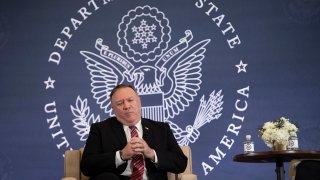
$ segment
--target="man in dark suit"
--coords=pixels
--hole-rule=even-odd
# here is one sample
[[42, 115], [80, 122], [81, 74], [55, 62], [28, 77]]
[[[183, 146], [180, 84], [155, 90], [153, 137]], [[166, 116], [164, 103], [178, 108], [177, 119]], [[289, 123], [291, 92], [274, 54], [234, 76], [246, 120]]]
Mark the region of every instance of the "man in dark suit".
[[[187, 158], [178, 145], [168, 124], [162, 122], [158, 122], [143, 118], [141, 118], [141, 102], [136, 90], [131, 86], [122, 84], [115, 87], [110, 94], [112, 108], [116, 116], [98, 123], [92, 124], [83, 154], [81, 164], [81, 170], [84, 175], [88, 176], [93, 180], [131, 179], [132, 171], [133, 158], [143, 155], [143, 176], [136, 179], [163, 180], [167, 179], [167, 172], [180, 173], [185, 170], [187, 163]], [[137, 130], [138, 137], [131, 137], [130, 130], [134, 125]]]

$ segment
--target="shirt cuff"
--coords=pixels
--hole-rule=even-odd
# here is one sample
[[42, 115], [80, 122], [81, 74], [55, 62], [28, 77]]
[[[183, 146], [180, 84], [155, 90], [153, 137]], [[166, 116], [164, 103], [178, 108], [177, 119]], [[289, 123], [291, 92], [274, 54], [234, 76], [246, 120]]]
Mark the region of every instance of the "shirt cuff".
[[115, 162], [116, 168], [122, 164], [126, 162], [127, 161], [123, 161], [121, 158], [120, 154], [120, 150], [116, 152]]
[[155, 155], [155, 160], [153, 161], [152, 162], [156, 164], [158, 163], [158, 158], [155, 150], [153, 150]]

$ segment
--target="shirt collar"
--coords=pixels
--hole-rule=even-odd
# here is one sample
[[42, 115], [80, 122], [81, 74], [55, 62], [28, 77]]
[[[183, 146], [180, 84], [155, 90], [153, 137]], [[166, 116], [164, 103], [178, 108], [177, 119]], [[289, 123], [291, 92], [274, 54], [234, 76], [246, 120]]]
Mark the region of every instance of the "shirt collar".
[[[138, 132], [142, 132], [142, 127], [141, 118], [134, 126], [137, 128]], [[130, 129], [129, 126], [125, 125], [123, 125], [124, 129]]]

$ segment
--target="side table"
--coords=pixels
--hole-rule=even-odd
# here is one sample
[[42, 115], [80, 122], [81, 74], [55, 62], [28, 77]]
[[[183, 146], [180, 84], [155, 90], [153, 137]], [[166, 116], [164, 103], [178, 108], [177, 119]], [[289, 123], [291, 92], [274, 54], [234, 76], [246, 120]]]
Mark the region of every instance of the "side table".
[[256, 163], [276, 163], [276, 172], [277, 180], [284, 180], [284, 165], [283, 167], [284, 162], [289, 162], [294, 159], [320, 159], [320, 151], [304, 150], [296, 150], [292, 151], [286, 150], [282, 150], [284, 151], [271, 151], [257, 152], [241, 154], [238, 154], [233, 157], [234, 162]]

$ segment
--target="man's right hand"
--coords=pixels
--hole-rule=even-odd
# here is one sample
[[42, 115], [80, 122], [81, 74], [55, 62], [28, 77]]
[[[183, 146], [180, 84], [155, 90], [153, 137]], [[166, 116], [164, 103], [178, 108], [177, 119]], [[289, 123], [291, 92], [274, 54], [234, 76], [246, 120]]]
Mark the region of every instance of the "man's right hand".
[[120, 151], [120, 155], [121, 159], [125, 161], [131, 159], [132, 159], [132, 157], [138, 154], [142, 154], [135, 151], [133, 145], [134, 147], [134, 142], [133, 144], [130, 140], [125, 147], [121, 150]]

